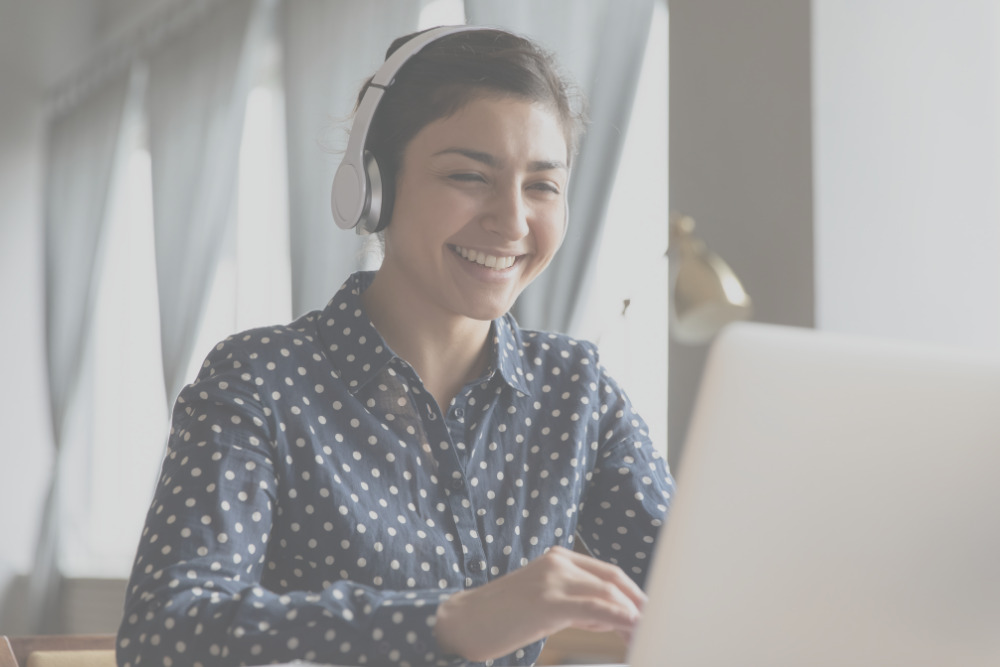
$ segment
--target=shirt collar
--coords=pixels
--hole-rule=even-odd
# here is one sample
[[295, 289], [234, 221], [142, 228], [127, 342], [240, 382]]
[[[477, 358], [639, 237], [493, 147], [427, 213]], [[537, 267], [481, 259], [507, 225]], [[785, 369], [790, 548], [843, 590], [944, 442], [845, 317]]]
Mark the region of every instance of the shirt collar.
[[[364, 309], [360, 296], [371, 283], [375, 275], [374, 271], [361, 271], [351, 275], [325, 307], [317, 324], [327, 357], [334, 367], [334, 375], [344, 381], [351, 393], [355, 393], [397, 357], [388, 346], [375, 328]], [[491, 328], [490, 377], [496, 370], [511, 388], [525, 394], [529, 394], [523, 356], [522, 333], [512, 315], [508, 314], [493, 321]]]
[[501, 376], [510, 387], [524, 394], [531, 395], [526, 381], [530, 378], [530, 371], [526, 370], [524, 360], [524, 346], [522, 338], [522, 333], [513, 316], [508, 313], [502, 317], [494, 320], [491, 331], [492, 335], [492, 367], [498, 370]]
[[371, 270], [353, 273], [345, 282], [325, 307], [317, 324], [319, 334], [323, 341], [326, 355], [334, 367], [333, 376], [343, 380], [353, 395], [368, 381], [380, 373], [396, 356], [389, 348], [368, 317], [361, 300], [361, 294], [371, 284], [374, 274]]

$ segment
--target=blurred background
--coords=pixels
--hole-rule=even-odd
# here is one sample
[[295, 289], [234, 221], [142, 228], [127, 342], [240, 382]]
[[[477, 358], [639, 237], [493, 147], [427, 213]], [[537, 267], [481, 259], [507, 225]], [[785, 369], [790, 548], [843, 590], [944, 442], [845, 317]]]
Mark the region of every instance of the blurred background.
[[599, 341], [605, 365], [624, 384], [675, 468], [682, 458], [684, 436], [707, 345], [681, 343], [669, 335], [667, 246], [670, 210], [696, 218], [698, 235], [730, 264], [754, 300], [754, 319], [1000, 352], [1000, 7], [994, 0], [557, 0], [544, 3], [434, 0], [0, 0], [0, 350], [0, 416], [6, 427], [0, 450], [0, 633], [115, 631], [133, 552], [165, 444], [170, 403], [215, 341], [247, 327], [284, 321], [323, 304], [349, 272], [379, 261], [361, 241], [331, 224], [327, 193], [358, 86], [380, 63], [390, 38], [426, 26], [467, 21], [502, 26], [531, 35], [553, 50], [591, 99], [591, 127], [573, 176], [571, 233], [559, 261], [517, 306], [522, 325], [561, 330]]

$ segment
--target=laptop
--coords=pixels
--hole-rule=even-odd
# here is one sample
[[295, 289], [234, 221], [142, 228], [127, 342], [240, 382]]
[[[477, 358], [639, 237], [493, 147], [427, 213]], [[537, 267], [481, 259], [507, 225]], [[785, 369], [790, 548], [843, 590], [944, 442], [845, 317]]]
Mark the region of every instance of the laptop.
[[761, 324], [741, 323], [727, 327], [711, 348], [677, 475], [678, 491], [669, 521], [662, 528], [647, 589], [650, 598], [628, 657], [632, 667], [1000, 666], [1000, 358], [915, 344]]

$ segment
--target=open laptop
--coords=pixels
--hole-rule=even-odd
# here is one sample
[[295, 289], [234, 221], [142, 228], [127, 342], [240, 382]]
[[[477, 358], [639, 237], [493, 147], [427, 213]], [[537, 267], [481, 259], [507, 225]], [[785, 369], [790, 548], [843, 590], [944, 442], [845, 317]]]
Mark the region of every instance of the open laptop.
[[633, 667], [733, 667], [1000, 666], [1000, 359], [912, 344], [760, 324], [736, 324], [725, 329], [711, 349], [678, 473], [678, 496], [657, 545], [647, 591], [650, 597], [628, 659]]

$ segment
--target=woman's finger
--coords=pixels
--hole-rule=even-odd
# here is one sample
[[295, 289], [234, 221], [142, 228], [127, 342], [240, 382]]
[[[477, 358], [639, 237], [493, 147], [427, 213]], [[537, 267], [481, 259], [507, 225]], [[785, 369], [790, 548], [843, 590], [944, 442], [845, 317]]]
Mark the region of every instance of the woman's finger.
[[556, 547], [559, 551], [561, 556], [568, 558], [573, 564], [600, 579], [613, 584], [627, 596], [638, 609], [642, 609], [647, 599], [646, 595], [639, 586], [618, 567], [614, 565], [597, 559], [590, 556], [566, 549]]
[[594, 631], [610, 631], [629, 632], [633, 631], [640, 617], [639, 611], [626, 597], [610, 600], [605, 598], [593, 596], [583, 596], [566, 598], [565, 615], [571, 626]]

